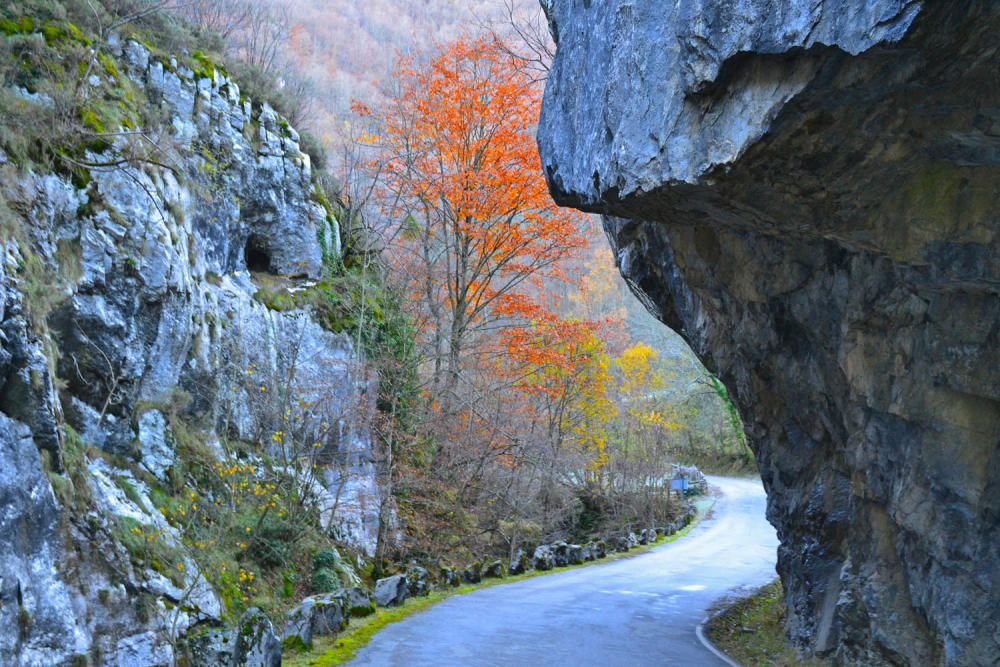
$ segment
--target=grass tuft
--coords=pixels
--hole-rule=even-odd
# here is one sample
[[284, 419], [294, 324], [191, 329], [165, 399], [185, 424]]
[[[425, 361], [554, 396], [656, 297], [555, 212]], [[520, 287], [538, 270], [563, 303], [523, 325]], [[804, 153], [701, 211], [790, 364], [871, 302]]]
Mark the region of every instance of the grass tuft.
[[786, 612], [780, 580], [775, 580], [747, 597], [739, 600], [711, 619], [705, 626], [706, 635], [717, 648], [745, 667], [790, 667], [803, 664], [807, 667], [820, 667], [831, 663], [817, 659], [801, 659], [785, 641], [784, 630]]

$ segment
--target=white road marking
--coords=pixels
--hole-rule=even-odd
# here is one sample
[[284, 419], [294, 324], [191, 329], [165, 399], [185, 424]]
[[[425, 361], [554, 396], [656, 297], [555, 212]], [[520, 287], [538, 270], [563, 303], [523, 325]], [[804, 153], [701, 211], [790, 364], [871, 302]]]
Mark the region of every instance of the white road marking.
[[683, 586], [678, 589], [680, 590], [690, 592], [695, 592], [707, 589], [705, 585], [695, 584], [690, 584], [692, 585]]

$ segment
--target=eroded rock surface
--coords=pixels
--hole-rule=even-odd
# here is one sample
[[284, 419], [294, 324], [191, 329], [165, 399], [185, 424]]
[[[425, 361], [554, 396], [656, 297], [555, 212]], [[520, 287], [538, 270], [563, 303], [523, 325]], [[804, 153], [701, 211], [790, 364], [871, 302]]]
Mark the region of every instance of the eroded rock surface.
[[925, 3], [896, 1], [584, 2], [554, 0], [545, 4], [559, 47], [546, 90], [539, 142], [552, 193], [562, 203], [602, 214], [623, 275], [660, 318], [684, 335], [708, 367], [723, 378], [740, 405], [769, 495], [769, 517], [780, 533], [779, 571], [785, 584], [791, 637], [803, 651], [835, 655], [843, 664], [993, 665], [1000, 654], [1000, 348], [1000, 53], [1000, 5], [994, 2]]
[[[271, 109], [242, 95], [236, 83], [214, 68], [196, 72], [131, 40], [115, 38], [108, 55], [139, 88], [155, 117], [162, 117], [163, 165], [123, 162], [117, 169], [93, 168], [83, 178], [31, 170], [0, 155], [0, 195], [6, 216], [0, 230], [0, 591], [0, 663], [15, 665], [83, 664], [168, 665], [175, 661], [174, 648], [191, 626], [220, 622], [221, 601], [184, 551], [182, 540], [149, 498], [149, 488], [121, 460], [143, 467], [160, 483], [176, 482], [181, 435], [224, 460], [221, 440], [266, 443], [277, 460], [294, 460], [301, 452], [284, 450], [275, 425], [290, 422], [323, 466], [312, 493], [324, 526], [363, 553], [373, 551], [379, 511], [368, 424], [376, 383], [346, 334], [325, 330], [307, 310], [274, 311], [254, 296], [263, 283], [307, 290], [323, 272], [323, 260], [340, 254], [338, 223], [317, 192], [309, 157], [300, 150], [297, 133]], [[144, 526], [163, 534], [164, 548], [178, 551], [178, 571], [167, 577], [150, 562], [138, 565], [117, 537], [131, 526]], [[275, 664], [281, 653], [267, 619], [251, 619], [261, 632], [234, 640], [247, 657], [241, 664]], [[128, 146], [118, 145], [90, 157], [96, 163], [116, 163]], [[207, 638], [205, 650], [222, 651], [215, 635]], [[79, 499], [73, 507], [55, 498]]]

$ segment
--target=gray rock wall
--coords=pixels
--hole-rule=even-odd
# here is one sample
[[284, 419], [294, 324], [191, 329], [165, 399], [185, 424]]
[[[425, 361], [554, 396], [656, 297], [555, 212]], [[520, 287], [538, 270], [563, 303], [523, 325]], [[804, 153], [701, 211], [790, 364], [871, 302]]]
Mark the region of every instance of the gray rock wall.
[[559, 45], [546, 93], [538, 142], [551, 189], [558, 202], [602, 214], [623, 275], [728, 385], [739, 404], [769, 495], [769, 516], [781, 539], [778, 568], [786, 588], [790, 637], [803, 651], [835, 656], [843, 664], [988, 665], [1000, 652], [1000, 371], [1000, 171], [999, 4], [994, 2], [577, 2], [554, 0], [546, 7]]
[[[170, 419], [180, 415], [211, 448], [224, 438], [270, 443], [288, 404], [299, 442], [315, 443], [324, 462], [339, 462], [316, 481], [315, 495], [325, 526], [364, 553], [373, 550], [379, 509], [368, 424], [377, 382], [346, 335], [325, 331], [304, 311], [274, 312], [255, 300], [256, 277], [305, 288], [321, 275], [324, 255], [340, 253], [337, 221], [316, 201], [309, 157], [299, 150], [297, 132], [265, 104], [255, 106], [218, 70], [208, 78], [154, 56], [136, 42], [123, 41], [116, 59], [167, 120], [159, 166], [152, 164], [91, 169], [87, 183], [54, 174], [26, 173], [0, 155], [0, 184], [5, 202], [22, 218], [18, 234], [4, 228], [0, 273], [0, 502], [0, 664], [25, 666], [67, 664], [87, 656], [97, 664], [169, 665], [176, 640], [191, 624], [219, 619], [220, 602], [190, 559], [181, 586], [154, 571], [137, 569], [110, 536], [117, 520], [130, 519], [162, 529], [168, 545], [182, 549], [180, 538], [148, 500], [148, 487], [125, 470], [89, 456], [73, 464], [91, 502], [86, 514], [58, 504], [43, 466], [56, 473], [67, 471], [64, 423], [80, 434], [83, 445], [135, 461], [162, 482], [177, 455]], [[92, 161], [114, 160], [125, 148], [120, 144]], [[131, 497], [114, 481], [125, 478], [131, 486]]]

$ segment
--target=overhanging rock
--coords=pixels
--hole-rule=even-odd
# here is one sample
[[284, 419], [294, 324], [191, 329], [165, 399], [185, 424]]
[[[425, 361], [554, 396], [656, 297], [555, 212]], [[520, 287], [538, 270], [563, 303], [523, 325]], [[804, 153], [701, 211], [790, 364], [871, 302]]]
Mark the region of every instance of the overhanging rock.
[[559, 46], [547, 86], [539, 135], [544, 169], [557, 202], [605, 215], [605, 227], [625, 278], [728, 384], [741, 406], [769, 495], [769, 516], [781, 539], [778, 568], [785, 584], [791, 637], [805, 651], [834, 654], [846, 664], [990, 664], [1000, 652], [1000, 434], [1000, 57], [1000, 2], [807, 1], [682, 2], [553, 0], [545, 4]]

